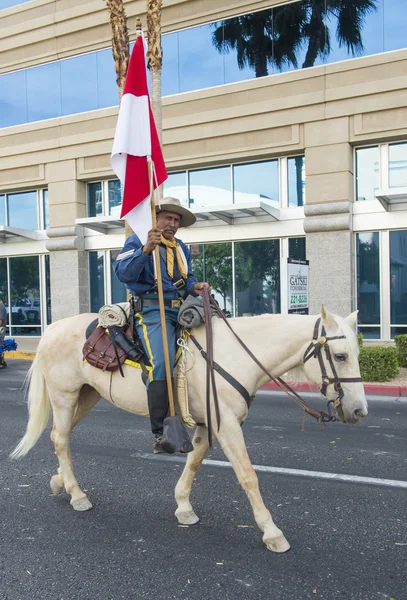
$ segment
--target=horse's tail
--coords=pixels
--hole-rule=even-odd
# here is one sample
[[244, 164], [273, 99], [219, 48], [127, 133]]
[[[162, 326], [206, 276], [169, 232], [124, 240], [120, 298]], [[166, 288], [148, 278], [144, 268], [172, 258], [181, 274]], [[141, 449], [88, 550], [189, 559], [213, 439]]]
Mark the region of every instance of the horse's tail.
[[10, 455], [10, 459], [19, 459], [26, 455], [34, 446], [40, 437], [48, 423], [50, 415], [50, 404], [45, 381], [42, 370], [39, 364], [37, 355], [28, 373], [27, 378], [29, 382], [28, 397], [28, 402], [29, 418], [25, 434], [15, 449]]

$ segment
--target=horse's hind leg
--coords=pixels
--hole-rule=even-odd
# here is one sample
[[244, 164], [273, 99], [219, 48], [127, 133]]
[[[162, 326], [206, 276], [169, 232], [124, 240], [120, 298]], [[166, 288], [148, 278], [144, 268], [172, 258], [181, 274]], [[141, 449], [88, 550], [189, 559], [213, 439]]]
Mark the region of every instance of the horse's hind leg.
[[[62, 476], [63, 486], [71, 498], [70, 502], [74, 509], [80, 511], [88, 510], [93, 507], [86, 495], [80, 488], [74, 474], [70, 449], [70, 435], [74, 422], [75, 412], [77, 408], [79, 393], [53, 393], [53, 389], [48, 389], [53, 412], [54, 423], [51, 436], [59, 463], [59, 476]], [[58, 475], [55, 483], [61, 483]]]
[[282, 532], [274, 523], [270, 513], [264, 504], [259, 490], [258, 479], [248, 455], [241, 427], [235, 416], [231, 413], [227, 415], [222, 412], [222, 422], [220, 431], [216, 433], [217, 438], [224, 452], [231, 463], [241, 485], [244, 489], [250, 501], [256, 522], [260, 529], [264, 532], [263, 541], [269, 550], [276, 552], [286, 552], [290, 547]]
[[[86, 385], [81, 389], [72, 424], [71, 433], [74, 428], [92, 409], [100, 399], [100, 394], [93, 388], [87, 385]], [[60, 466], [58, 469], [58, 473], [51, 477], [50, 484], [51, 490], [53, 495], [58, 495], [64, 491], [64, 481]], [[54, 444], [55, 434], [55, 423], [54, 421], [51, 433], [51, 440]]]
[[190, 502], [190, 494], [192, 485], [195, 475], [201, 464], [207, 452], [209, 446], [208, 439], [208, 431], [206, 427], [202, 426], [198, 426], [193, 439], [194, 450], [188, 454], [187, 461], [181, 476], [177, 483], [175, 490], [175, 496], [178, 507], [175, 513], [175, 515], [181, 524], [192, 525], [198, 522], [199, 518], [195, 513]]

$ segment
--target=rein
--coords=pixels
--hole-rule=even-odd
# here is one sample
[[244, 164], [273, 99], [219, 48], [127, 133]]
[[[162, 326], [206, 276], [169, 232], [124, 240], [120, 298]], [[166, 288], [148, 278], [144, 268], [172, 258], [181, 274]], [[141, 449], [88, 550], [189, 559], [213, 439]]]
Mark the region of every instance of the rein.
[[[338, 399], [327, 401], [328, 413], [314, 408], [280, 377], [275, 378], [254, 355], [233, 329], [214, 299], [209, 297], [208, 290], [203, 289], [203, 301], [206, 329], [207, 354], [202, 353], [207, 363], [207, 374], [206, 379], [207, 385], [206, 400], [209, 442], [211, 446], [212, 438], [210, 424], [210, 382], [212, 386], [217, 420], [218, 431], [220, 426], [220, 414], [214, 376], [214, 368], [219, 366], [213, 361], [213, 343], [211, 313], [211, 304], [247, 353], [261, 370], [283, 391], [287, 394], [289, 398], [304, 410], [306, 415], [310, 415], [322, 424], [337, 421], [336, 417], [333, 413], [333, 406], [337, 409], [341, 407], [341, 401], [344, 395], [341, 382], [361, 382], [362, 378], [339, 378], [336, 371], [329, 348], [328, 341], [335, 339], [342, 339], [346, 336], [336, 336], [326, 337], [325, 327], [323, 325], [320, 338], [318, 334], [321, 318], [317, 320], [314, 327], [313, 339], [304, 354], [303, 363], [313, 357], [318, 359], [321, 370], [323, 383], [320, 389], [321, 393], [325, 395], [328, 385], [334, 383], [334, 388], [338, 393]], [[332, 370], [333, 377], [328, 376], [321, 353], [322, 346], [324, 348], [326, 356]]]

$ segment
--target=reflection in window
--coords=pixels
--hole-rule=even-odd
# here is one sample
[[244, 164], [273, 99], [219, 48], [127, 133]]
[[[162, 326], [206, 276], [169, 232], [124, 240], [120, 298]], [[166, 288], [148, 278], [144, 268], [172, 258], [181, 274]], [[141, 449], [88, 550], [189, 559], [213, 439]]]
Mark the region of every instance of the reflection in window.
[[231, 170], [229, 166], [216, 168], [189, 171], [189, 206], [192, 208], [196, 207], [232, 204], [231, 177]]
[[0, 225], [6, 225], [5, 202], [5, 197], [4, 195], [0, 195]]
[[7, 196], [8, 220], [8, 226], [31, 230], [38, 230], [37, 198], [37, 191], [32, 191], [30, 192], [24, 192], [9, 194]]
[[279, 160], [273, 160], [271, 161], [245, 164], [233, 165], [234, 203], [241, 203], [259, 201], [263, 199], [273, 203], [279, 204]]
[[89, 252], [89, 268], [90, 290], [90, 308], [91, 312], [98, 312], [105, 302], [104, 293], [104, 251], [93, 252]]
[[108, 197], [109, 211], [109, 215], [114, 216], [119, 218], [120, 217], [122, 198], [122, 188], [120, 180], [113, 180], [108, 182]]
[[303, 206], [305, 203], [305, 157], [303, 156], [289, 157], [287, 161], [288, 177], [288, 204], [290, 207]]
[[29, 0], [0, 0], [0, 10], [3, 9], [10, 7], [16, 6], [16, 5], [25, 3], [26, 2], [31, 1]]
[[39, 256], [25, 256], [23, 257], [15, 257], [9, 258], [10, 298], [11, 302], [10, 315], [11, 335], [41, 335], [41, 312], [39, 274]]
[[407, 143], [403, 143], [399, 144], [389, 144], [389, 187], [407, 187]]
[[380, 324], [380, 280], [379, 257], [379, 232], [373, 232], [371, 233], [364, 233], [357, 234], [357, 290], [358, 320], [361, 325]]
[[375, 146], [370, 148], [360, 148], [356, 150], [356, 200], [372, 200], [376, 199], [376, 194], [380, 186], [379, 169], [379, 146]]
[[391, 315], [391, 325], [407, 325], [407, 230], [390, 231], [390, 293]]
[[114, 303], [125, 302], [127, 297], [126, 294], [126, 287], [123, 283], [119, 281], [114, 270], [113, 265], [117, 257], [121, 250], [110, 250], [110, 262], [111, 284], [111, 302]]
[[300, 237], [296, 238], [288, 238], [288, 258], [299, 260], [306, 260], [306, 237]]
[[0, 76], [0, 127], [6, 127], [27, 122], [27, 107], [26, 86], [26, 71], [24, 70], [6, 74]]
[[169, 173], [167, 179], [164, 183], [164, 196], [168, 196], [178, 198], [184, 206], [188, 207], [188, 196], [187, 179], [187, 175], [185, 171], [181, 172], [175, 173]]
[[44, 260], [45, 258], [45, 276], [46, 298], [46, 306], [47, 322], [48, 326], [52, 321], [51, 304], [51, 299], [50, 276], [50, 259], [49, 255], [45, 255]]
[[116, 81], [116, 77], [112, 55], [112, 50], [111, 48], [94, 53], [96, 54], [97, 68], [97, 108], [104, 108], [114, 106], [118, 104], [118, 93]]
[[61, 61], [61, 93], [62, 115], [67, 115], [92, 110], [98, 107], [97, 78], [97, 70], [96, 53], [91, 53]]
[[235, 251], [236, 302], [235, 311], [235, 316], [269, 313], [280, 313], [280, 260], [279, 239], [242, 242], [234, 243]]
[[42, 201], [43, 219], [44, 229], [47, 229], [49, 226], [49, 206], [48, 193], [48, 189], [44, 189], [42, 192]]
[[[0, 301], [2, 301], [6, 308], [8, 315], [9, 311], [8, 307], [9, 305], [8, 294], [7, 271], [7, 258], [0, 258]], [[9, 329], [6, 334], [9, 335]], [[7, 325], [9, 321], [7, 317]]]
[[97, 182], [93, 183], [87, 183], [87, 216], [92, 217], [101, 216], [103, 213], [102, 188], [102, 182]]
[[28, 110], [27, 119], [30, 122], [61, 116], [61, 62], [54, 62], [44, 65], [31, 68], [26, 70], [27, 100], [27, 106]]
[[192, 266], [192, 270], [198, 281], [209, 281], [216, 301], [227, 316], [231, 316], [233, 308], [232, 301], [232, 243], [216, 243], [214, 244], [194, 244], [190, 246]]
[[380, 327], [366, 327], [360, 326], [362, 327], [358, 327], [358, 333], [362, 334], [365, 339], [380, 339], [381, 335]]

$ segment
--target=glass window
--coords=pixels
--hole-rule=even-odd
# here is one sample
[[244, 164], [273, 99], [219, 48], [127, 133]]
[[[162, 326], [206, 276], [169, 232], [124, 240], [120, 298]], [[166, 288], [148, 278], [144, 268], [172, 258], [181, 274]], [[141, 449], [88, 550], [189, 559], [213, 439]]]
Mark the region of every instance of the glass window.
[[363, 325], [370, 324], [380, 324], [380, 279], [379, 256], [379, 232], [369, 233], [357, 234], [357, 290], [358, 322]]
[[306, 237], [300, 237], [298, 238], [289, 238], [288, 241], [289, 252], [288, 253], [288, 258], [299, 260], [306, 260]]
[[[9, 322], [9, 304], [8, 293], [7, 270], [7, 258], [0, 258], [0, 301], [2, 301], [6, 308], [7, 312], [7, 325]], [[6, 333], [9, 334], [9, 329]]]
[[405, 10], [406, 6], [404, 0], [381, 0], [378, 2], [377, 11], [378, 15], [383, 16], [383, 24], [384, 44], [383, 51], [388, 51], [395, 50], [406, 47], [406, 29]]
[[169, 34], [163, 35], [162, 40], [163, 59], [162, 78], [162, 95], [164, 96], [176, 94], [180, 92], [179, 67], [179, 32], [175, 32]]
[[94, 53], [95, 54], [97, 67], [97, 107], [102, 108], [119, 105], [118, 92], [116, 81], [116, 76], [111, 48]]
[[406, 335], [407, 333], [407, 327], [404, 327], [401, 326], [397, 327], [392, 327], [391, 330], [391, 338], [393, 338], [397, 335]]
[[90, 290], [90, 308], [91, 312], [98, 312], [105, 302], [104, 293], [104, 251], [98, 251], [96, 252], [89, 252], [89, 268]]
[[113, 265], [117, 257], [121, 250], [110, 250], [110, 259], [111, 281], [111, 302], [114, 303], [125, 302], [127, 298], [126, 291], [126, 286], [121, 282], [119, 280], [114, 272]]
[[356, 150], [356, 200], [372, 200], [376, 199], [376, 194], [380, 186], [379, 169], [379, 146], [368, 148], [360, 148]]
[[0, 10], [3, 9], [10, 7], [16, 6], [16, 5], [25, 3], [26, 2], [31, 1], [29, 0], [0, 0]]
[[216, 243], [214, 244], [193, 244], [190, 248], [191, 252], [192, 270], [198, 281], [208, 281], [211, 286], [213, 295], [226, 316], [231, 316], [233, 311], [232, 294], [232, 243]]
[[189, 172], [189, 205], [191, 208], [196, 207], [222, 205], [232, 204], [231, 177], [231, 171], [230, 166], [216, 168], [190, 171]]
[[403, 143], [399, 144], [389, 144], [389, 187], [407, 187], [407, 143]]
[[120, 180], [113, 180], [108, 182], [108, 197], [109, 211], [109, 215], [114, 216], [119, 218], [120, 216], [122, 200], [122, 186]]
[[390, 292], [391, 314], [391, 325], [407, 325], [407, 230], [400, 231], [390, 231]]
[[303, 156], [289, 157], [287, 162], [288, 176], [288, 203], [290, 207], [301, 206], [305, 205], [305, 157]]
[[234, 203], [240, 203], [258, 201], [263, 199], [274, 204], [279, 204], [279, 160], [271, 160], [273, 161], [235, 165], [233, 167]]
[[280, 313], [280, 259], [279, 240], [257, 240], [259, 241], [238, 242], [234, 243], [235, 249], [236, 304], [235, 309], [235, 316], [241, 316], [266, 313]]
[[39, 256], [9, 257], [10, 280], [11, 318], [11, 335], [41, 335], [41, 319], [40, 296], [39, 273]]
[[37, 191], [32, 191], [30, 192], [24, 192], [9, 194], [7, 195], [8, 217], [8, 226], [19, 228], [30, 230], [38, 230], [37, 198]]
[[187, 175], [185, 171], [177, 173], [172, 173], [168, 174], [168, 178], [164, 183], [164, 196], [174, 197], [179, 199], [183, 205], [188, 206], [188, 196], [187, 179]]
[[51, 303], [51, 299], [50, 276], [50, 255], [45, 255], [45, 272], [46, 294], [46, 302], [47, 324], [50, 324], [52, 322]]
[[44, 229], [47, 229], [49, 226], [49, 206], [48, 193], [48, 189], [44, 189], [42, 192], [43, 206], [42, 205], [43, 211], [43, 217]]
[[211, 41], [212, 29], [212, 25], [203, 25], [182, 31], [179, 35], [179, 60], [180, 82], [180, 92], [206, 88], [222, 84], [225, 82], [223, 61], [222, 56], [216, 49]]
[[96, 53], [90, 53], [84, 55], [61, 61], [61, 69], [62, 115], [66, 115], [88, 111], [98, 108], [97, 66]]
[[6, 225], [5, 202], [5, 197], [4, 195], [0, 195], [0, 225]]
[[102, 188], [102, 182], [96, 182], [92, 183], [87, 183], [87, 216], [92, 217], [101, 216], [103, 213]]
[[26, 73], [27, 81], [27, 92], [28, 120], [29, 122], [56, 117], [61, 115], [61, 62], [59, 61], [27, 69]]
[[26, 70], [0, 75], [0, 127], [6, 127], [27, 122], [27, 106], [26, 83]]
[[380, 339], [381, 336], [380, 327], [358, 327], [358, 333], [361, 333], [365, 339]]

